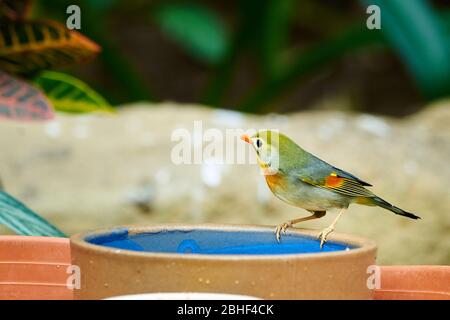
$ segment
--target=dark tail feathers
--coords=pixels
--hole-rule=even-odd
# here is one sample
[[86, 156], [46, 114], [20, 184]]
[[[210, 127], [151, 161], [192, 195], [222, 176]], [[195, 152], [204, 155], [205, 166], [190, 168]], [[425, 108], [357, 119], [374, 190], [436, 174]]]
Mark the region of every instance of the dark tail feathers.
[[373, 199], [376, 205], [391, 211], [395, 213], [396, 214], [407, 217], [413, 219], [421, 219], [420, 217], [413, 214], [405, 211], [397, 207], [392, 205], [384, 200], [378, 197], [373, 198]]

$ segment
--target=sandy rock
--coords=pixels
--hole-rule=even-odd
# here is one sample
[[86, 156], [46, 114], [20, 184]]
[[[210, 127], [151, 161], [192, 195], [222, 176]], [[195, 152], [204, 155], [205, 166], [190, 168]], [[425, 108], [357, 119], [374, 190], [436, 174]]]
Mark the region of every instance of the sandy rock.
[[[415, 221], [398, 216], [379, 208], [352, 205], [338, 225], [337, 232], [351, 233], [375, 239], [379, 245], [379, 264], [450, 264], [450, 169], [449, 165], [450, 145], [450, 101], [431, 106], [423, 112], [401, 120], [379, 117], [371, 115], [324, 111], [301, 112], [288, 115], [249, 116], [238, 113], [192, 105], [160, 104], [138, 104], [124, 107], [114, 116], [76, 116], [59, 114], [56, 120], [45, 124], [2, 122], [0, 126], [0, 175], [5, 189], [68, 233], [122, 224], [145, 224], [179, 222], [193, 223], [206, 222], [261, 224], [276, 224], [308, 213], [283, 203], [271, 195], [255, 165], [243, 164], [205, 164], [177, 165], [172, 162], [171, 154], [176, 143], [170, 139], [175, 129], [185, 128], [192, 133], [196, 121], [202, 121], [203, 129], [216, 128], [223, 133], [226, 129], [241, 128], [276, 128], [290, 136], [306, 149], [332, 164], [350, 172], [373, 184], [373, 191], [398, 206], [421, 216], [423, 220]], [[303, 227], [321, 229], [330, 224], [336, 213], [332, 212], [321, 220], [304, 224]], [[194, 134], [192, 142], [202, 151], [202, 137]]]

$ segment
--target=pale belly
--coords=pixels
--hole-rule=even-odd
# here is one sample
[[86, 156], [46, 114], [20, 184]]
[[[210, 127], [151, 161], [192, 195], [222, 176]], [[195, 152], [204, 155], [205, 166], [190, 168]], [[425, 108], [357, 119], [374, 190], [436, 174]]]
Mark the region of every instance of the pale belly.
[[289, 204], [311, 211], [326, 211], [333, 208], [347, 208], [352, 201], [353, 198], [338, 194], [332, 191], [312, 186], [301, 181], [286, 183], [274, 183], [273, 178], [266, 179], [269, 187], [276, 197]]

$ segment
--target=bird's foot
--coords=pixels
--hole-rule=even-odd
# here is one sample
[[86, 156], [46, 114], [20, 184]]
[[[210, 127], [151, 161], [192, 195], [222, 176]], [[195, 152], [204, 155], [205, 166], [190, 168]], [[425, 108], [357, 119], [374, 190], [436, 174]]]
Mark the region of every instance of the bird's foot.
[[328, 235], [332, 233], [334, 230], [334, 228], [330, 226], [322, 230], [318, 236], [319, 239], [321, 240], [320, 244], [320, 248], [321, 250], [323, 246], [327, 240]]
[[281, 234], [281, 233], [285, 233], [287, 228], [288, 228], [292, 226], [292, 223], [290, 222], [285, 222], [285, 223], [278, 225], [275, 232], [276, 236], [277, 242], [280, 242]]

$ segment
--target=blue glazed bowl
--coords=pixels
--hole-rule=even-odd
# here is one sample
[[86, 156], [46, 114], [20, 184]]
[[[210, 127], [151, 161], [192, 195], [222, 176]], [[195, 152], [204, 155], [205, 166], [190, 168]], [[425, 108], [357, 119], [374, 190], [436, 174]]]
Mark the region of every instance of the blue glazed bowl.
[[175, 229], [152, 232], [130, 233], [128, 228], [119, 228], [110, 232], [91, 235], [85, 238], [88, 243], [110, 248], [122, 249], [140, 252], [190, 254], [223, 255], [269, 255], [292, 254], [319, 253], [349, 250], [356, 247], [352, 245], [331, 241], [326, 242], [321, 250], [320, 241], [316, 238], [302, 234], [290, 233], [283, 235], [280, 242], [276, 242], [274, 231], [268, 230], [256, 232], [252, 230], [242, 231], [207, 229]]
[[75, 291], [75, 297], [82, 299], [94, 299], [133, 294], [168, 292], [201, 292], [234, 294], [273, 299], [372, 299], [373, 289], [367, 286], [370, 267], [375, 264], [376, 246], [372, 241], [342, 234], [332, 234], [322, 250], [317, 239], [318, 231], [304, 230], [291, 228], [282, 236], [280, 244], [276, 241], [273, 227], [224, 225], [161, 225], [144, 227], [120, 227], [78, 234], [71, 238], [72, 263], [80, 267], [81, 277], [81, 289]]

